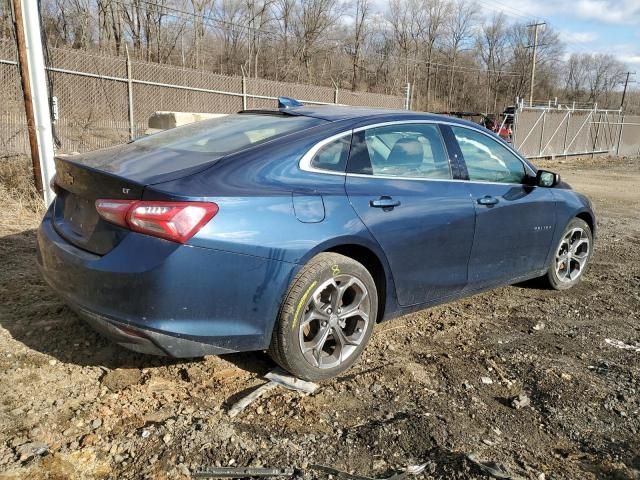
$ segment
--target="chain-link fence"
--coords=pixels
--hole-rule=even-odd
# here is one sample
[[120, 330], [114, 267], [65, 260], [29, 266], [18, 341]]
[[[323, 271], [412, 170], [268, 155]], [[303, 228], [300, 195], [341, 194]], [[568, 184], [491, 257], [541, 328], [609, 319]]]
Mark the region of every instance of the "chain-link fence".
[[[403, 109], [406, 101], [405, 97], [351, 91], [319, 86], [278, 82], [270, 80], [221, 75], [209, 72], [136, 60], [128, 62], [125, 57], [99, 55], [68, 49], [50, 49], [48, 70], [52, 81], [52, 93], [57, 98], [58, 115], [56, 131], [61, 143], [60, 152], [84, 152], [124, 142], [132, 136], [143, 135], [149, 118], [154, 111], [172, 111], [230, 113], [246, 108], [274, 108], [276, 96], [285, 95], [313, 104], [335, 103]], [[621, 111], [565, 107], [550, 104], [543, 107], [521, 107], [516, 109], [513, 144], [525, 155], [532, 158], [595, 153], [640, 154], [640, 117], [624, 115]], [[0, 155], [29, 153], [29, 148], [21, 87], [13, 39], [0, 39]], [[133, 115], [129, 115], [130, 101]]]
[[[289, 96], [310, 104], [342, 104], [403, 109], [406, 98], [365, 92], [353, 92], [334, 88], [221, 75], [209, 72], [136, 60], [128, 62], [125, 57], [92, 54], [75, 50], [51, 48], [48, 68], [52, 84], [52, 94], [56, 99], [59, 114], [55, 126], [61, 145], [60, 152], [83, 152], [125, 142], [129, 137], [144, 134], [150, 115], [157, 111], [175, 111], [209, 113], [231, 113], [246, 108], [275, 108], [277, 96]], [[29, 153], [26, 123], [15, 46], [11, 39], [0, 39], [0, 98], [4, 99], [0, 106], [0, 154]], [[128, 115], [131, 101], [133, 116]]]

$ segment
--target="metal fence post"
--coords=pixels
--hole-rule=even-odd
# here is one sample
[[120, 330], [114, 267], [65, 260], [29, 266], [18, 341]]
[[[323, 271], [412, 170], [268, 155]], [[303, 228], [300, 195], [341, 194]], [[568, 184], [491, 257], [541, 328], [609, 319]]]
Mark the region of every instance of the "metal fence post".
[[125, 44], [126, 60], [127, 86], [128, 94], [128, 111], [129, 133], [129, 140], [133, 140], [135, 137], [134, 108], [133, 103], [133, 88], [132, 67], [130, 57], [127, 46]]
[[623, 132], [625, 115], [620, 115], [622, 116], [619, 116], [620, 125], [616, 150], [616, 156], [619, 156], [620, 145]]
[[242, 80], [242, 106], [243, 110], [247, 110], [247, 84], [246, 77], [243, 71]]
[[[515, 108], [514, 111], [514, 116], [512, 128], [512, 145], [518, 148], [518, 142], [517, 144], [518, 135], [517, 137], [518, 131], [518, 123], [519, 119], [518, 116], [519, 108]], [[520, 99], [516, 98], [516, 106], [519, 106], [519, 100]]]
[[542, 115], [542, 121], [540, 139], [538, 156], [542, 156], [543, 145], [545, 129], [546, 117], [547, 110], [543, 108]]
[[411, 84], [408, 82], [407, 81], [406, 88], [405, 106], [405, 110], [410, 110], [410, 100]]
[[597, 150], [598, 142], [598, 138], [600, 126], [600, 124], [602, 121], [602, 111], [599, 116], [598, 121], [596, 125], [595, 140], [594, 138], [592, 149], [592, 159], [595, 155], [595, 151]]
[[567, 118], [565, 131], [563, 143], [563, 153], [566, 158], [567, 155], [567, 143], [569, 128], [572, 118], [572, 110], [569, 110], [567, 114]]

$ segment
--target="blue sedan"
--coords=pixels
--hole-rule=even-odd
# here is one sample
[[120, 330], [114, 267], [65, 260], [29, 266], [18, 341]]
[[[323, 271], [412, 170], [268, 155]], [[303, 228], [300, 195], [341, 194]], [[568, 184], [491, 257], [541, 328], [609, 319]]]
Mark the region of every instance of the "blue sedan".
[[327, 379], [349, 368], [361, 355], [377, 322], [500, 286], [540, 277], [551, 287], [559, 290], [573, 287], [585, 273], [593, 248], [596, 221], [589, 200], [548, 171], [539, 170], [494, 134], [471, 122], [425, 113], [330, 106], [284, 105], [277, 110], [251, 110], [174, 129], [105, 150], [56, 159], [55, 198], [38, 231], [38, 262], [45, 279], [85, 321], [120, 345], [139, 352], [184, 357], [267, 349], [276, 362], [298, 377], [311, 380]]

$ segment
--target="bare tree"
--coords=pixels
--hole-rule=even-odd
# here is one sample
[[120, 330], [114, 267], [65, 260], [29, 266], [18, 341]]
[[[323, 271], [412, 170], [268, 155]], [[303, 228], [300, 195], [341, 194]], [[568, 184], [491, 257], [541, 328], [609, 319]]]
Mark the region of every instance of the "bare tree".
[[355, 91], [358, 84], [358, 80], [360, 56], [363, 45], [369, 32], [367, 27], [369, 18], [370, 8], [369, 0], [356, 0], [353, 33], [353, 43], [351, 51], [352, 61], [352, 78], [351, 82], [353, 91]]
[[304, 0], [299, 2], [295, 11], [295, 22], [293, 28], [294, 33], [297, 40], [297, 56], [305, 70], [308, 81], [312, 78], [311, 68], [313, 57], [317, 49], [321, 42], [323, 34], [336, 25], [337, 21], [342, 15], [344, 11], [343, 5], [337, 0]]
[[[482, 17], [474, 0], [390, 0], [387, 4], [368, 0], [353, 0], [348, 7], [346, 0], [41, 0], [45, 36], [50, 45], [122, 54], [126, 46], [136, 56], [153, 62], [170, 63], [233, 74], [244, 72], [250, 76], [301, 81], [322, 85], [348, 83], [351, 89], [399, 94], [408, 81], [413, 85], [410, 102], [416, 108], [432, 109], [441, 106], [498, 112], [517, 95], [523, 95], [529, 88], [531, 61], [531, 28], [510, 21], [503, 15]], [[564, 62], [562, 44], [553, 28], [540, 29], [537, 59], [536, 91], [538, 95], [607, 104], [616, 100], [624, 66], [610, 55], [572, 55]], [[0, 36], [10, 36], [12, 29], [7, 0], [0, 0]]]
[[589, 95], [589, 102], [596, 102], [600, 100], [606, 103], [613, 89], [621, 83], [624, 77], [625, 68], [623, 64], [610, 54], [593, 54], [584, 57], [588, 68], [588, 74], [586, 83]]
[[426, 109], [429, 110], [431, 105], [433, 60], [434, 56], [434, 51], [436, 44], [440, 39], [443, 34], [446, 22], [451, 10], [451, 4], [446, 0], [423, 0], [422, 7], [423, 8], [422, 33], [426, 64], [427, 68], [426, 103]]
[[455, 0], [452, 6], [452, 13], [448, 17], [445, 27], [446, 45], [449, 50], [450, 71], [449, 80], [449, 85], [447, 99], [447, 110], [451, 110], [454, 81], [454, 77], [456, 64], [461, 49], [465, 47], [473, 38], [473, 29], [475, 25], [479, 11], [478, 5], [467, 0]]
[[573, 53], [568, 59], [565, 64], [565, 80], [564, 85], [567, 99], [573, 101], [579, 100], [585, 94], [589, 66], [587, 64], [584, 60], [584, 55]]
[[[480, 58], [486, 70], [486, 81], [485, 112], [489, 112], [491, 107], [495, 112], [497, 104], [497, 100], [499, 88], [503, 79], [503, 69], [508, 63], [508, 46], [507, 27], [505, 15], [501, 13], [494, 16], [489, 20], [483, 24], [477, 38], [477, 45]], [[489, 92], [493, 92], [493, 105], [490, 106]]]

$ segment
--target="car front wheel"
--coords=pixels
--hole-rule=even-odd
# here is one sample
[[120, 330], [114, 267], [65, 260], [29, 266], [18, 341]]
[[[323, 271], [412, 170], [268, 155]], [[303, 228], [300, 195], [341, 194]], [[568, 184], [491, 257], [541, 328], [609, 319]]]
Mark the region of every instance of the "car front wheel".
[[559, 242], [554, 251], [554, 256], [550, 267], [547, 273], [546, 278], [550, 287], [557, 290], [562, 290], [570, 288], [580, 281], [587, 267], [592, 253], [593, 245], [593, 239], [591, 230], [588, 224], [584, 221], [578, 218], [574, 218], [568, 225], [563, 233]]
[[269, 353], [278, 364], [299, 378], [315, 381], [332, 377], [350, 368], [361, 354], [370, 338], [376, 319], [378, 302], [376, 286], [372, 277], [365, 267], [351, 258], [335, 253], [320, 253], [304, 266], [292, 282], [280, 312], [273, 334]]

